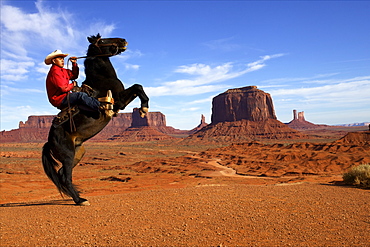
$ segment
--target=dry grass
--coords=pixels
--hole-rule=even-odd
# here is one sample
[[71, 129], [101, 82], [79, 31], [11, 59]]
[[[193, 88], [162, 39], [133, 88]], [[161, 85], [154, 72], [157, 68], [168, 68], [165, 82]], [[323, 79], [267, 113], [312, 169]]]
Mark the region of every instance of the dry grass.
[[364, 164], [351, 168], [347, 173], [343, 174], [343, 181], [347, 184], [354, 185], [367, 188], [370, 188], [370, 165], [368, 164]]

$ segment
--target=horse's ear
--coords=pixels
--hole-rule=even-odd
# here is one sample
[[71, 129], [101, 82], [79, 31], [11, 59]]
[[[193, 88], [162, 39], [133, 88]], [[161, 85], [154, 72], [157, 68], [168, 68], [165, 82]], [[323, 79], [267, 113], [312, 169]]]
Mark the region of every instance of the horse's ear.
[[89, 37], [87, 37], [87, 38], [90, 43], [95, 43], [99, 38], [100, 40], [101, 36], [99, 32], [96, 36], [93, 36], [93, 35]]
[[96, 40], [94, 36], [89, 36], [91, 37], [87, 37], [88, 41], [91, 43], [95, 43], [95, 39]]

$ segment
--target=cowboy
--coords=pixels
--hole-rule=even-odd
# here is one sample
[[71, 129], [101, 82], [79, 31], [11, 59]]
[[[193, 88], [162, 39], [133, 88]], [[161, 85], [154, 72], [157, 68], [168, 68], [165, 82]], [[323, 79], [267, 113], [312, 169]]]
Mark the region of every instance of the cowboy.
[[46, 65], [52, 65], [47, 76], [46, 81], [46, 86], [49, 102], [54, 106], [61, 110], [70, 106], [77, 106], [81, 110], [95, 113], [100, 114], [100, 102], [95, 98], [91, 97], [87, 94], [83, 92], [70, 92], [78, 84], [75, 82], [71, 83], [68, 81], [77, 79], [79, 74], [79, 68], [77, 64], [77, 58], [73, 57], [69, 58], [72, 63], [72, 70], [66, 69], [64, 67], [64, 60], [69, 54], [63, 54], [61, 50], [57, 50], [47, 55], [44, 61]]

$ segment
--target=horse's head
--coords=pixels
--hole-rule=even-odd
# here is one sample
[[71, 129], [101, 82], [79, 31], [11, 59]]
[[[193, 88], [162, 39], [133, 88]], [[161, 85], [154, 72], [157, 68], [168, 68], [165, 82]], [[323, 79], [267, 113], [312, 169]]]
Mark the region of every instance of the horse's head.
[[117, 55], [125, 51], [127, 47], [127, 43], [125, 39], [119, 38], [101, 38], [100, 34], [95, 35], [97, 36], [91, 36], [87, 38], [90, 43], [91, 43], [88, 50], [87, 55], [90, 56], [112, 56]]

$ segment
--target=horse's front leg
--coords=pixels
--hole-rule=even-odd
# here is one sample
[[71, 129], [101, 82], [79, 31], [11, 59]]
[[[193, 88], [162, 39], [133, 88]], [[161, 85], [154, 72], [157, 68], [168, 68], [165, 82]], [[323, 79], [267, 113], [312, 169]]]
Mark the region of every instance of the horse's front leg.
[[139, 97], [141, 101], [141, 105], [140, 112], [143, 118], [148, 111], [149, 105], [149, 99], [144, 90], [142, 86], [138, 84], [134, 84], [134, 85], [121, 92], [120, 93], [119, 95], [121, 104], [118, 108], [122, 110], [137, 97]]

